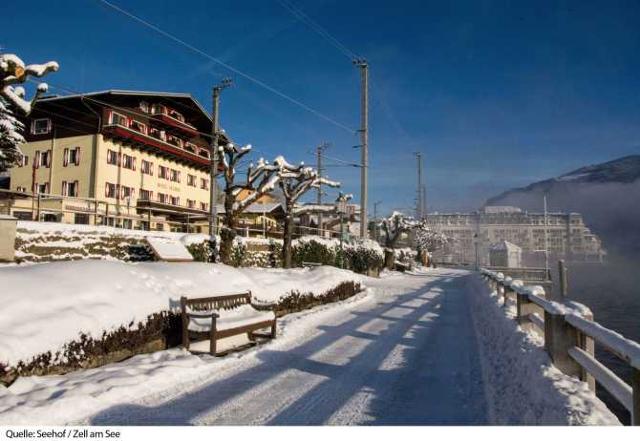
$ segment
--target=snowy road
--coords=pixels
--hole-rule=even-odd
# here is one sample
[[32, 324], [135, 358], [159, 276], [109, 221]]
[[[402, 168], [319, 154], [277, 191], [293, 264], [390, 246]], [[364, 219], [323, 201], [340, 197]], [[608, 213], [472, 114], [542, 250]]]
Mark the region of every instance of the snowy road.
[[433, 276], [391, 276], [367, 284], [375, 288], [375, 294], [361, 300], [334, 307], [285, 323], [283, 336], [252, 354], [229, 363], [208, 381], [181, 387], [135, 404], [114, 406], [86, 420], [87, 423], [116, 425], [137, 424], [243, 424], [293, 425], [332, 424], [487, 424], [487, 410], [478, 351], [468, 297], [474, 294], [466, 288], [466, 279], [471, 276], [465, 272], [440, 270]]

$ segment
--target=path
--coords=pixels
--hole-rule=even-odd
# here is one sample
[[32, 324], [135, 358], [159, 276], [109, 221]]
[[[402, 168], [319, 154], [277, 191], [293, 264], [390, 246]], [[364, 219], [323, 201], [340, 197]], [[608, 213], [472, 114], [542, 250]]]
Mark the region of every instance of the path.
[[235, 424], [308, 425], [331, 424], [413, 424], [487, 424], [485, 399], [478, 353], [469, 305], [466, 281], [469, 273], [440, 270], [432, 276], [397, 276], [379, 280], [378, 295], [347, 307], [333, 307], [329, 313], [311, 315], [306, 330], [293, 345], [273, 343], [256, 352], [252, 362], [237, 369], [231, 368], [220, 378], [180, 393], [169, 400], [113, 407], [87, 420], [93, 424], [123, 425], [128, 424]]

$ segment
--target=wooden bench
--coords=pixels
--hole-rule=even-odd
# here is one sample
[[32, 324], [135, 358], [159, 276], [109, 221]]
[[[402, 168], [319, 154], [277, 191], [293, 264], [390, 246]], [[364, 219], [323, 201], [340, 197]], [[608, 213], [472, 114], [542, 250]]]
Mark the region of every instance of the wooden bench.
[[260, 311], [254, 308], [251, 301], [252, 296], [250, 291], [243, 293], [202, 298], [194, 298], [180, 297], [182, 321], [182, 343], [184, 348], [188, 350], [190, 346], [190, 333], [209, 334], [210, 342], [210, 353], [215, 356], [217, 340], [227, 337], [246, 333], [250, 341], [255, 341], [256, 336], [253, 332], [265, 328], [270, 328], [269, 338], [276, 338], [276, 318], [273, 311]]

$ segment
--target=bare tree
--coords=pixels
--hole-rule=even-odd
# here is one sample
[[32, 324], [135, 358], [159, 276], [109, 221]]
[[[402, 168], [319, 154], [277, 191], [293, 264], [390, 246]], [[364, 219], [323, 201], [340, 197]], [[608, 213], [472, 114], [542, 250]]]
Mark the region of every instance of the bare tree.
[[285, 213], [285, 217], [283, 241], [283, 265], [286, 269], [291, 267], [291, 248], [294, 224], [294, 215], [300, 213], [301, 210], [296, 211], [296, 204], [300, 197], [311, 188], [316, 188], [322, 185], [333, 187], [337, 187], [341, 184], [319, 176], [318, 171], [301, 163], [297, 167], [288, 163], [282, 158], [279, 164], [280, 168], [278, 172], [279, 178], [279, 185], [285, 199], [284, 209]]
[[29, 115], [36, 100], [49, 89], [46, 83], [38, 84], [36, 92], [31, 100], [25, 99], [26, 90], [17, 84], [22, 84], [31, 77], [41, 77], [47, 74], [58, 70], [58, 64], [53, 61], [42, 64], [25, 65], [21, 59], [14, 54], [0, 54], [0, 172], [4, 171], [19, 162], [23, 156], [18, 144], [25, 142], [22, 135], [24, 126], [16, 117]]
[[414, 242], [416, 246], [419, 258], [423, 265], [429, 265], [429, 253], [432, 253], [443, 247], [448, 243], [449, 239], [445, 234], [435, 230], [427, 224], [426, 220], [423, 220], [416, 225], [414, 229]]
[[389, 269], [393, 269], [395, 262], [394, 248], [402, 235], [409, 232], [417, 224], [412, 218], [406, 217], [401, 213], [396, 211], [389, 217], [382, 220], [380, 226], [384, 234], [385, 244], [385, 267]]
[[[278, 174], [280, 158], [277, 158], [273, 165], [261, 158], [254, 167], [252, 163], [247, 170], [247, 181], [243, 184], [235, 184], [236, 169], [241, 159], [251, 151], [251, 145], [240, 147], [230, 143], [225, 146], [219, 147], [219, 154], [223, 170], [223, 175], [225, 183], [224, 192], [225, 196], [224, 201], [225, 212], [224, 217], [224, 225], [220, 233], [221, 237], [220, 254], [223, 263], [229, 264], [234, 239], [237, 233], [235, 229], [238, 216], [263, 195], [274, 190], [279, 178]], [[238, 196], [243, 189], [248, 190], [248, 196], [239, 201]]]

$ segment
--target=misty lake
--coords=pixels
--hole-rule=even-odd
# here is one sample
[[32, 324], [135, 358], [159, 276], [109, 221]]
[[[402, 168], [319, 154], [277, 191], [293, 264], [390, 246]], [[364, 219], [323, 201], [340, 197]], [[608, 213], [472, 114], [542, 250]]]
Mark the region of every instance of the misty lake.
[[[626, 337], [640, 343], [640, 261], [634, 261], [610, 255], [606, 264], [595, 264], [575, 263], [569, 264], [569, 299], [583, 303], [592, 309], [595, 320], [604, 326], [622, 334]], [[630, 369], [616, 357], [596, 345], [596, 357], [626, 381], [630, 382]], [[613, 398], [598, 386], [597, 395], [611, 407], [622, 422], [629, 424], [629, 413]]]

